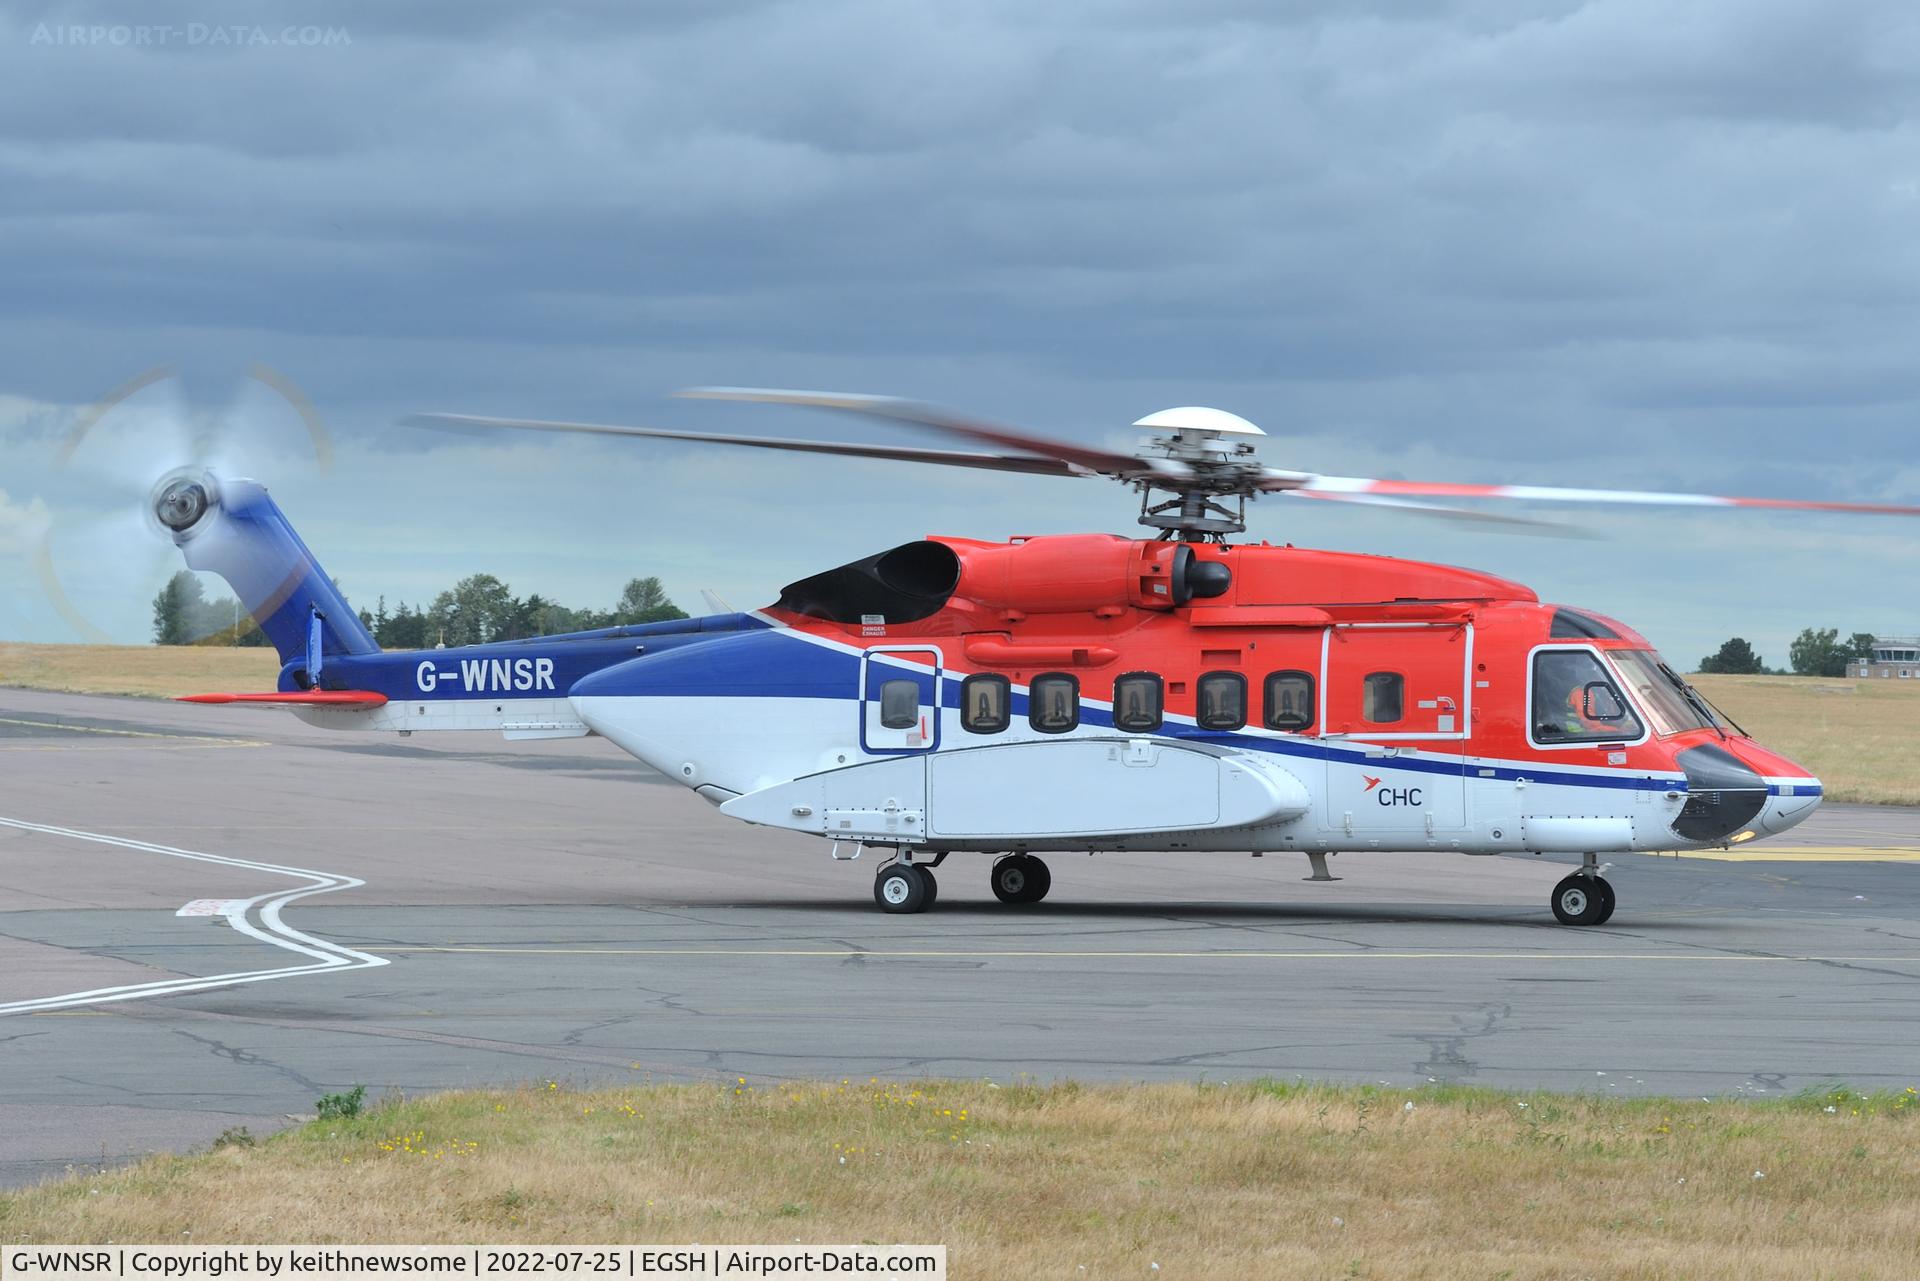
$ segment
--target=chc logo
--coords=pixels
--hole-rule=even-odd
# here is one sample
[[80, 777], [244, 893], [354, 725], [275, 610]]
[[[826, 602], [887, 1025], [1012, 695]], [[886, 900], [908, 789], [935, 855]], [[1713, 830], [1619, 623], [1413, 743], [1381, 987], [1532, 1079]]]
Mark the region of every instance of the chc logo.
[[1380, 787], [1382, 780], [1378, 777], [1363, 775], [1364, 791], [1375, 794], [1378, 804], [1383, 807], [1394, 807], [1405, 806], [1420, 807], [1423, 803], [1423, 788], [1407, 788], [1401, 789]]

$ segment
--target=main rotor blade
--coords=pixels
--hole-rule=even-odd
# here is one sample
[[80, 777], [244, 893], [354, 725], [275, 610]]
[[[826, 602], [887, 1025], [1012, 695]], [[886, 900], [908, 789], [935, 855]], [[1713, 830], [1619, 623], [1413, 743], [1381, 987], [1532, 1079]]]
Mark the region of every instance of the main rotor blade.
[[1188, 469], [1172, 460], [1149, 459], [1041, 436], [979, 420], [936, 406], [894, 397], [863, 394], [735, 387], [696, 387], [675, 393], [685, 398], [798, 405], [832, 409], [931, 428], [968, 439], [1058, 459], [1087, 471], [1124, 478], [1150, 475], [1172, 477], [1189, 475]]
[[583, 434], [678, 440], [779, 450], [947, 465], [1020, 473], [1061, 476], [1087, 476], [1091, 470], [1060, 459], [1022, 455], [978, 453], [933, 449], [756, 437], [592, 423], [537, 420], [434, 413], [413, 415], [401, 420], [404, 425], [466, 433], [499, 429], [520, 429], [565, 434]]
[[1445, 519], [1493, 525], [1509, 532], [1542, 532], [1565, 536], [1587, 536], [1584, 531], [1560, 522], [1425, 502], [1380, 494], [1342, 492], [1308, 487], [1289, 487], [1284, 492], [1301, 497], [1319, 500], [1408, 511]]
[[1506, 485], [1484, 485], [1390, 480], [1352, 477], [1308, 476], [1299, 486], [1274, 484], [1270, 488], [1311, 489], [1331, 494], [1389, 497], [1436, 497], [1477, 500], [1484, 499], [1531, 502], [1686, 506], [1690, 507], [1820, 511], [1859, 514], [1920, 516], [1920, 506], [1724, 496], [1671, 492]]

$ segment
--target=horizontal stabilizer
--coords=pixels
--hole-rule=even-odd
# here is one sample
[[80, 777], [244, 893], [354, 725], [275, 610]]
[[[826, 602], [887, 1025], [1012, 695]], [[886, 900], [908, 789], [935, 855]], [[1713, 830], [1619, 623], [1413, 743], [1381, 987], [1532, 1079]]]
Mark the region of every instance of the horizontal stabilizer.
[[357, 690], [315, 690], [302, 692], [236, 693], [218, 692], [177, 696], [174, 701], [209, 704], [244, 703], [320, 706], [380, 707], [388, 702], [387, 695], [378, 692]]

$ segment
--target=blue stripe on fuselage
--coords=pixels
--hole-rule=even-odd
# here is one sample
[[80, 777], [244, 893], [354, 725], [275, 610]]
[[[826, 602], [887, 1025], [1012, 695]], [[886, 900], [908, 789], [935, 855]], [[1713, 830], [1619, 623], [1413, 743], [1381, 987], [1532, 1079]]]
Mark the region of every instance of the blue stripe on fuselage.
[[[392, 701], [557, 698], [568, 696], [579, 681], [613, 667], [633, 662], [641, 653], [649, 656], [737, 637], [746, 632], [766, 630], [770, 625], [749, 615], [727, 615], [635, 628], [622, 635], [569, 639], [537, 638], [442, 649], [388, 652], [330, 658], [323, 669], [323, 685], [330, 689], [370, 690], [384, 694]], [[281, 672], [280, 689], [295, 690], [291, 675], [303, 662], [296, 662]]]
[[[594, 673], [576, 684], [573, 693], [591, 697], [817, 698], [857, 704], [861, 654], [807, 638], [786, 629], [771, 629], [691, 650], [655, 654]], [[1298, 759], [1351, 763], [1435, 775], [1620, 790], [1687, 791], [1685, 778], [1644, 774], [1588, 774], [1512, 762], [1482, 762], [1473, 757], [1402, 756], [1386, 758], [1368, 756], [1364, 740], [1338, 745], [1316, 739], [1209, 730], [1170, 720], [1155, 735]], [[1111, 710], [1082, 704], [1082, 724], [1113, 729]], [[959, 710], [960, 679], [942, 681], [942, 707]], [[1026, 694], [1014, 691], [1012, 711], [1017, 717], [1026, 715]], [[849, 725], [857, 716], [850, 708]]]

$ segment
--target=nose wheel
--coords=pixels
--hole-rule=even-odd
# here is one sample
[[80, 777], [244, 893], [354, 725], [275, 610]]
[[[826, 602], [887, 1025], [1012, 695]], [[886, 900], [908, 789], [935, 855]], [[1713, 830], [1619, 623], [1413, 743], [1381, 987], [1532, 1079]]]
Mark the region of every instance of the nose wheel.
[[1602, 877], [1581, 872], [1565, 877], [1553, 890], [1550, 902], [1553, 913], [1561, 924], [1573, 926], [1595, 926], [1603, 924], [1613, 915], [1616, 903], [1614, 888]]
[[1009, 904], [1028, 904], [1040, 902], [1050, 890], [1051, 879], [1049, 870], [1043, 861], [1031, 855], [1015, 854], [1001, 859], [993, 865], [990, 875], [990, 883], [994, 894], [1001, 902]]

